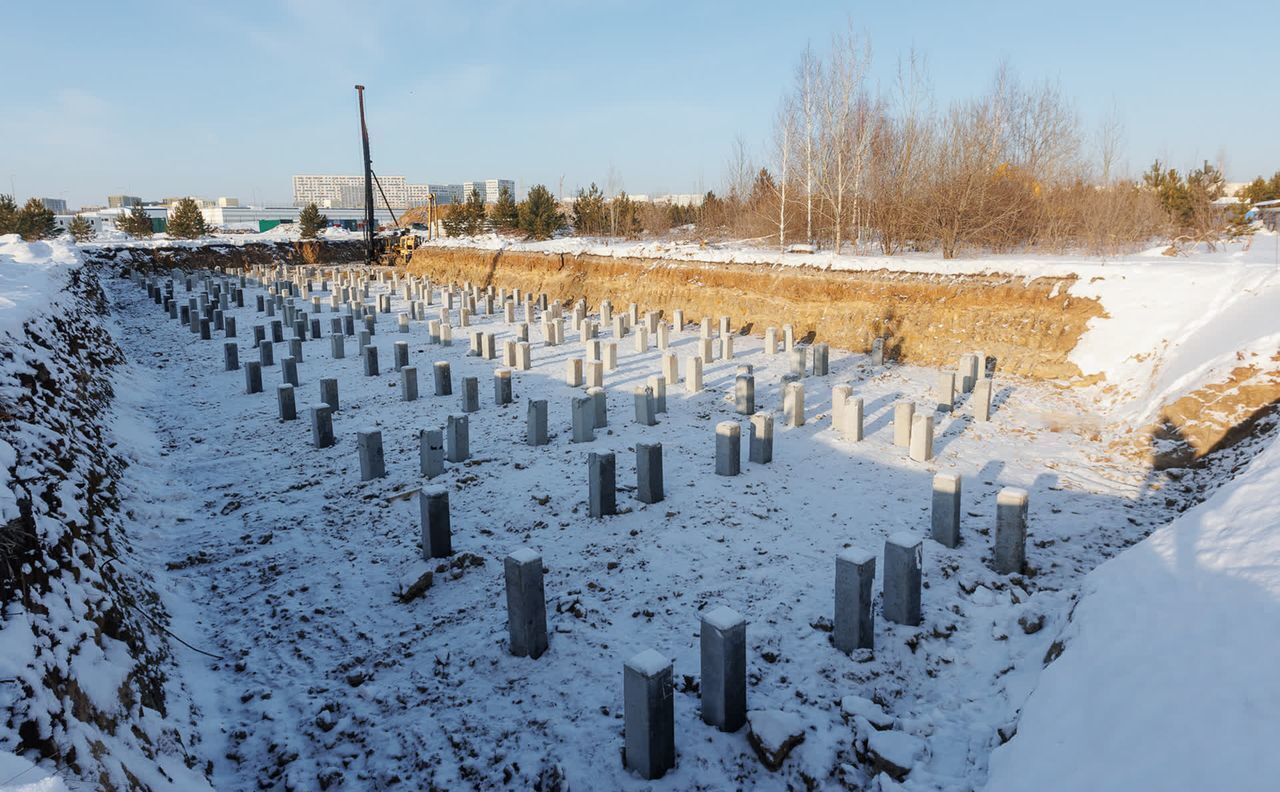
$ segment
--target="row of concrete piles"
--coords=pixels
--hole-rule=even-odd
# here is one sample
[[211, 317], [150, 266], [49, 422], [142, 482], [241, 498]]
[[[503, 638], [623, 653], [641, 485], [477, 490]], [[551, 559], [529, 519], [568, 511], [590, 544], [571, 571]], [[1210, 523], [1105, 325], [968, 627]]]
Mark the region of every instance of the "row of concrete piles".
[[[245, 289], [260, 288], [253, 304], [266, 321], [253, 327], [252, 342], [259, 358], [244, 363], [246, 393], [262, 392], [262, 369], [275, 365], [274, 344], [288, 342], [289, 354], [281, 358], [277, 403], [281, 421], [296, 420], [297, 362], [302, 359], [304, 342], [324, 336], [321, 315], [328, 308], [331, 358], [345, 358], [346, 339], [357, 335], [364, 375], [379, 375], [378, 348], [371, 343], [379, 315], [392, 313], [392, 294], [399, 290], [409, 310], [397, 315], [396, 330], [408, 333], [411, 321], [427, 321], [429, 344], [452, 346], [455, 309], [458, 329], [469, 328], [473, 318], [501, 310], [504, 323], [517, 324], [515, 338], [498, 347], [494, 333], [471, 329], [469, 355], [502, 362], [492, 381], [495, 405], [514, 402], [512, 372], [532, 369], [531, 328], [539, 311], [544, 345], [564, 345], [567, 325], [583, 344], [584, 356], [566, 360], [565, 383], [586, 392], [570, 399], [571, 442], [590, 442], [608, 422], [603, 376], [617, 367], [619, 343], [630, 334], [633, 353], [662, 350], [661, 370], [634, 390], [635, 423], [651, 427], [667, 409], [667, 387], [683, 381], [687, 393], [701, 392], [703, 367], [710, 361], [735, 359], [729, 317], [721, 317], [717, 336], [708, 317], [699, 322], [698, 353], [681, 361], [668, 351], [672, 329], [657, 311], [641, 315], [635, 303], [616, 315], [609, 301], [602, 302], [595, 321], [581, 299], [568, 310], [542, 296], [452, 284], [434, 287], [429, 280], [381, 270], [282, 267], [186, 278], [186, 304], [174, 297], [174, 281], [136, 278], [153, 300], [202, 339], [224, 332], [224, 369], [240, 369], [236, 322], [229, 309], [245, 307]], [[624, 662], [625, 765], [646, 778], [658, 778], [675, 765], [672, 661], [650, 648]], [[728, 733], [746, 723], [746, 618], [722, 606], [701, 614], [701, 709], [706, 722]], [[548, 651], [543, 562], [538, 551], [519, 547], [504, 558], [510, 653], [536, 659]], [[846, 654], [874, 648], [873, 586], [877, 561], [874, 551], [848, 547], [836, 556], [833, 644]], [[890, 535], [883, 546], [882, 609], [886, 620], [907, 626], [921, 622], [923, 539], [911, 533]], [[786, 426], [805, 426], [805, 378], [829, 375], [827, 345], [800, 346], [790, 325], [781, 329], [765, 329], [764, 355], [788, 355], [781, 410]], [[463, 377], [460, 383], [460, 413], [448, 416], [444, 428], [419, 431], [420, 474], [429, 480], [470, 457], [469, 414], [480, 410], [477, 377]], [[998, 494], [992, 567], [1000, 574], [1019, 573], [1025, 564], [1028, 493], [1009, 487]], [[990, 420], [992, 382], [984, 354], [962, 355], [957, 370], [940, 373], [935, 390], [938, 411], [950, 412], [965, 393], [975, 420]], [[769, 465], [773, 456], [774, 412], [757, 409], [753, 366], [739, 364], [733, 386], [734, 411], [749, 418], [749, 462]], [[418, 494], [423, 558], [444, 558], [454, 554], [448, 490], [425, 485]], [[961, 543], [961, 478], [941, 472], [933, 480], [931, 538], [949, 548]], [[894, 442], [920, 463], [932, 458], [933, 417], [902, 401], [894, 410]], [[616, 461], [612, 451], [588, 454], [588, 513], [601, 519], [617, 512]], [[661, 443], [636, 443], [636, 500], [649, 505], [665, 499]], [[863, 440], [863, 403], [849, 385], [837, 384], [831, 390], [831, 427], [852, 442]], [[320, 401], [308, 407], [313, 445], [322, 449], [334, 445], [333, 415], [340, 410], [337, 378], [320, 379]], [[715, 474], [732, 477], [741, 474], [741, 425], [723, 420], [714, 426]], [[355, 431], [361, 481], [386, 475], [381, 432], [373, 427]], [[393, 359], [404, 401], [419, 398], [417, 368], [410, 364], [408, 342], [393, 343]], [[526, 443], [536, 446], [549, 444], [546, 400], [527, 401]], [[432, 365], [434, 396], [453, 396], [450, 363], [439, 360]], [[884, 339], [875, 339], [871, 364], [884, 365]], [[677, 333], [685, 328], [683, 311], [675, 310], [672, 322]], [[613, 340], [599, 339], [599, 326], [612, 328]]]

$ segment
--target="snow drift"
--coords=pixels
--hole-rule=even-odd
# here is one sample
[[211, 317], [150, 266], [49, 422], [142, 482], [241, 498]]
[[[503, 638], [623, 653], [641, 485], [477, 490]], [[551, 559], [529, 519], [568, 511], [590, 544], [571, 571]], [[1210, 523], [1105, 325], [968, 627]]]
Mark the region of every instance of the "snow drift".
[[1274, 670], [1280, 651], [1280, 505], [1280, 441], [1274, 441], [1244, 471], [1201, 504], [1091, 573], [1063, 639], [1066, 651], [1048, 666], [1022, 711], [1016, 738], [993, 753], [988, 791], [1008, 790], [1273, 789], [1280, 774], [1280, 718], [1280, 682]]

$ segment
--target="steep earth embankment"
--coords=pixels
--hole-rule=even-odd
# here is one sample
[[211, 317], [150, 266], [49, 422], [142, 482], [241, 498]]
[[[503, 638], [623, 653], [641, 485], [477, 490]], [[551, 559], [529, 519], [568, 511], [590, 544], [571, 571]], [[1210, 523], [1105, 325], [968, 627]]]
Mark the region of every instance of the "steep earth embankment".
[[886, 337], [891, 354], [908, 363], [948, 367], [963, 353], [978, 350], [996, 358], [998, 371], [1092, 389], [1100, 413], [1081, 422], [1081, 430], [1092, 433], [1101, 418], [1117, 451], [1143, 456], [1156, 468], [1182, 467], [1235, 442], [1280, 402], [1280, 365], [1267, 319], [1280, 309], [1280, 278], [1264, 259], [1265, 242], [1202, 262], [1136, 257], [1130, 261], [1031, 261], [952, 262], [861, 260], [833, 261], [830, 269], [759, 262], [741, 263], [629, 257], [616, 250], [608, 255], [505, 248], [428, 246], [419, 250], [409, 268], [437, 279], [544, 292], [567, 303], [573, 300], [635, 302], [644, 310], [684, 309], [689, 320], [726, 315], [758, 336], [765, 326], [795, 325], [798, 334], [850, 350], [868, 350], [874, 337]]
[[288, 241], [231, 243], [227, 242], [206, 242], [110, 243], [88, 246], [87, 253], [95, 261], [131, 267], [146, 271], [178, 269], [187, 270], [234, 269], [275, 264], [301, 265], [308, 264], [338, 265], [364, 262], [365, 252], [360, 240], [296, 240]]
[[979, 349], [996, 358], [1002, 371], [1045, 379], [1069, 379], [1081, 373], [1068, 358], [1091, 318], [1104, 314], [1098, 300], [1073, 298], [1068, 292], [1076, 276], [1026, 278], [1005, 274], [963, 275], [901, 271], [833, 272], [810, 268], [474, 249], [430, 247], [418, 250], [409, 269], [441, 279], [541, 292], [566, 302], [581, 298], [593, 305], [604, 299], [638, 303], [644, 311], [683, 308], [689, 320], [726, 315], [753, 335], [762, 335], [766, 326], [794, 325], [797, 335], [853, 351], [867, 351], [875, 337], [886, 337], [887, 347], [896, 358], [919, 365], [952, 364], [960, 354]]
[[[109, 424], [114, 370], [124, 359], [105, 325], [106, 303], [95, 273], [82, 266], [77, 251], [67, 243], [24, 243], [11, 236], [0, 237], [0, 767], [13, 768], [19, 756], [98, 789], [207, 789], [187, 691], [177, 678], [164, 626], [167, 619], [144, 563], [138, 558], [119, 504], [124, 461], [116, 452]], [[0, 784], [39, 782], [39, 775], [23, 771], [20, 778], [0, 777]]]

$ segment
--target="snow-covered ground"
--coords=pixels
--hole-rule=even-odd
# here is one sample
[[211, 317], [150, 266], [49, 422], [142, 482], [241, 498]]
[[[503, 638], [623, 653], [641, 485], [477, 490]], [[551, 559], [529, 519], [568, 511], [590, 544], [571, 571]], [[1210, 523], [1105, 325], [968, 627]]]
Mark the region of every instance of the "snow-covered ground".
[[[1267, 719], [1280, 693], [1266, 662], [1277, 653], [1266, 627], [1280, 597], [1274, 499], [1280, 451], [1271, 447], [1219, 493], [1162, 529], [1206, 479], [1167, 477], [1108, 452], [1107, 441], [1173, 396], [1212, 381], [1243, 357], [1275, 354], [1280, 288], [1263, 235], [1248, 247], [1172, 260], [1152, 255], [1123, 259], [833, 260], [840, 267], [1080, 275], [1072, 290], [1101, 299], [1106, 310], [1075, 351], [1083, 371], [1106, 373], [1106, 383], [1079, 389], [996, 376], [994, 420], [974, 422], [967, 406], [937, 415], [937, 459], [917, 464], [892, 443], [892, 404], [905, 399], [931, 410], [933, 369], [872, 366], [865, 356], [832, 350], [831, 375], [805, 379], [807, 425], [787, 430], [778, 416], [774, 461], [731, 478], [714, 476], [714, 423], [736, 417], [729, 393], [738, 364], [755, 367], [758, 408], [779, 411], [785, 356], [765, 357], [756, 338], [735, 337], [736, 359], [708, 365], [702, 394], [671, 385], [658, 427], [634, 425], [630, 389], [659, 370], [657, 350], [633, 354], [630, 336], [619, 343], [620, 367], [607, 375], [610, 425], [590, 444], [571, 444], [564, 360], [584, 354], [578, 342], [547, 348], [534, 328], [533, 371], [515, 371], [515, 404], [494, 406], [491, 362], [468, 356], [462, 330], [452, 347], [428, 345], [423, 322], [397, 334], [392, 314], [378, 317], [379, 377], [363, 377], [353, 338], [342, 361], [330, 359], [328, 340], [305, 342], [296, 422], [278, 421], [274, 391], [286, 345], [279, 345], [262, 394], [245, 395], [242, 371], [222, 372], [222, 337], [201, 343], [126, 280], [108, 280], [109, 327], [129, 363], [116, 369], [114, 408], [99, 416], [128, 466], [120, 483], [128, 557], [172, 615], [175, 694], [189, 695], [199, 736], [182, 747], [210, 761], [214, 788], [555, 788], [558, 779], [576, 788], [899, 788], [887, 775], [871, 776], [869, 753], [911, 768], [904, 789], [1144, 788], [1269, 788], [1275, 728]], [[927, 538], [932, 474], [943, 470], [964, 476], [964, 542], [954, 551], [924, 538], [924, 622], [916, 629], [887, 624], [877, 611], [876, 652], [846, 657], [830, 645], [835, 554], [849, 546], [879, 553], [887, 536], [906, 531]], [[764, 769], [743, 732], [722, 735], [699, 720], [698, 614], [724, 604], [747, 616], [751, 721], [776, 743], [797, 722], [806, 737], [777, 772]], [[456, 556], [447, 565], [420, 560], [417, 434], [459, 411], [458, 397], [433, 397], [429, 367], [450, 360], [456, 394], [463, 376], [479, 377], [482, 409], [471, 416], [472, 459], [435, 479], [450, 491]], [[674, 659], [678, 767], [661, 782], [644, 782], [622, 770], [622, 661], [648, 647]], [[0, 322], [12, 332], [40, 316], [79, 258], [61, 241], [41, 247], [0, 238]], [[507, 654], [501, 558], [521, 545], [541, 551], [545, 565], [551, 649], [536, 662]], [[1009, 485], [1032, 493], [1027, 575], [999, 576], [988, 569], [996, 492]], [[620, 515], [586, 517], [588, 452], [617, 453]], [[663, 443], [667, 500], [647, 506], [633, 499], [636, 442]], [[340, 380], [335, 448], [312, 449], [305, 405], [318, 401], [321, 376]], [[849, 383], [866, 404], [866, 440], [842, 440], [829, 424], [831, 385]], [[373, 426], [384, 434], [388, 477], [360, 483], [354, 432]], [[60, 783], [3, 751], [15, 737], [0, 727], [0, 785]], [[407, 339], [423, 397], [400, 402], [390, 345]], [[548, 447], [523, 445], [526, 399], [548, 399], [552, 437]], [[256, 359], [251, 327], [268, 321], [251, 307], [237, 310], [241, 361]], [[420, 599], [401, 603], [397, 595], [429, 569], [434, 583]], [[498, 315], [473, 318], [502, 341], [515, 333]], [[682, 361], [697, 345], [693, 325], [671, 338]], [[22, 653], [5, 645], [5, 671], [24, 675]], [[192, 788], [199, 781], [171, 763], [172, 788]], [[145, 732], [159, 733], [157, 716], [135, 707]], [[126, 663], [103, 655], [108, 677]], [[8, 612], [0, 630], [21, 626]]]
[[1275, 670], [1280, 644], [1276, 628], [1280, 611], [1280, 442], [1272, 442], [1237, 476], [1207, 500], [1089, 575], [1066, 634], [1067, 650], [1042, 675], [1023, 710], [1015, 738], [992, 755], [989, 790], [996, 792], [1030, 790], [1275, 790], [1280, 773], [1280, 718], [1280, 687]]
[[[575, 786], [644, 787], [620, 766], [622, 660], [652, 646], [675, 660], [679, 763], [662, 788], [719, 788], [727, 777], [748, 786], [817, 781], [863, 782], [840, 701], [851, 694], [879, 701], [902, 732], [926, 739], [929, 748], [907, 782], [915, 789], [979, 785], [999, 727], [1009, 728], [1065, 615], [1080, 575], [1165, 520], [1163, 481], [1124, 461], [1107, 459], [1091, 438], [1062, 431], [1060, 419], [1083, 410], [1078, 395], [1043, 384], [997, 379], [995, 420], [977, 424], [965, 409], [938, 415], [936, 460], [917, 464], [892, 444], [892, 405], [907, 399], [931, 411], [933, 370], [872, 367], [864, 356], [833, 352], [831, 375], [806, 379], [807, 426], [779, 431], [772, 465], [745, 465], [738, 479], [714, 476], [714, 423], [736, 417], [728, 395], [738, 364], [755, 367], [758, 407], [778, 411], [786, 356], [765, 357], [756, 338], [737, 337], [736, 359], [708, 365], [702, 394], [668, 391], [668, 411], [655, 428], [634, 425], [630, 389], [660, 368], [657, 349], [639, 355], [622, 339], [619, 369], [606, 376], [611, 424], [590, 444], [569, 443], [569, 387], [563, 383], [564, 360], [582, 354], [581, 344], [535, 348], [533, 371], [515, 373], [516, 404], [493, 406], [492, 363], [466, 355], [467, 345], [429, 346], [422, 322], [400, 335], [384, 314], [375, 340], [385, 373], [364, 378], [352, 339], [345, 360], [330, 360], [327, 341], [305, 343], [299, 404], [318, 402], [321, 376], [338, 377], [343, 407], [336, 417], [337, 447], [315, 451], [306, 421], [279, 422], [274, 395], [280, 368], [265, 370], [266, 394], [243, 394], [243, 371], [223, 372], [221, 343], [198, 343], [131, 284], [115, 284], [113, 306], [133, 369], [122, 383], [137, 499], [129, 501], [142, 532], [156, 537], [156, 561], [171, 567], [179, 635], [226, 659], [187, 658], [207, 696], [206, 737], [216, 748], [215, 786], [237, 788], [288, 778], [299, 789], [329, 778], [354, 789], [406, 781], [416, 786], [527, 785], [561, 772]], [[964, 475], [965, 542], [957, 551], [926, 541], [924, 625], [909, 629], [879, 622], [875, 654], [850, 660], [830, 645], [835, 555], [850, 545], [878, 552], [891, 533], [926, 535], [934, 471]], [[762, 768], [743, 734], [720, 735], [698, 719], [698, 613], [726, 604], [748, 616], [750, 707], [792, 712], [806, 725], [806, 739], [777, 776]], [[417, 431], [442, 426], [459, 398], [431, 396], [428, 372], [435, 359], [451, 361], [456, 390], [463, 376], [479, 377], [483, 408], [471, 417], [472, 461], [447, 469], [457, 556], [422, 599], [401, 605], [396, 593], [436, 564], [419, 560]], [[538, 662], [508, 656], [500, 559], [520, 545], [537, 548], [546, 562], [552, 648]], [[1032, 492], [1031, 576], [1005, 577], [988, 570], [996, 492], [1009, 484]], [[585, 516], [589, 451], [616, 452], [623, 514], [600, 520]], [[635, 443], [663, 443], [667, 500], [651, 507], [633, 500]], [[866, 401], [867, 440], [842, 441], [829, 425], [830, 387], [843, 381]], [[389, 477], [360, 483], [354, 436], [368, 426], [382, 430]], [[390, 345], [405, 339], [423, 376], [421, 401], [400, 402]], [[538, 448], [523, 445], [526, 398], [550, 402], [552, 443]], [[248, 308], [236, 311], [245, 361], [252, 327], [265, 319]], [[682, 358], [697, 345], [693, 325], [672, 338]], [[475, 325], [511, 339], [516, 328], [483, 315]]]

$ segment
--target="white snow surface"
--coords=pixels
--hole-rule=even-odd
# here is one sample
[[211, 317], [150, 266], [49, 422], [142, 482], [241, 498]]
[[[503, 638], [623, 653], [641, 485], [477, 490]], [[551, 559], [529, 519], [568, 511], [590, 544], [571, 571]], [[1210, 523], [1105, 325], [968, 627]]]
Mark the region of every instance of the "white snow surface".
[[18, 336], [24, 323], [34, 314], [47, 309], [53, 298], [65, 285], [68, 272], [81, 263], [77, 248], [65, 237], [41, 242], [25, 242], [16, 234], [0, 235], [0, 335]]
[[[997, 728], [1010, 722], [1035, 681], [1081, 574], [1165, 521], [1161, 479], [1128, 461], [1107, 456], [1087, 437], [1055, 429], [1053, 416], [1084, 410], [1078, 393], [1027, 380], [998, 380], [992, 422], [974, 422], [967, 405], [937, 417], [934, 461], [915, 463], [891, 442], [895, 401], [933, 405], [931, 368], [871, 366], [867, 356], [832, 349], [830, 376], [805, 378], [806, 426], [787, 429], [778, 417], [771, 465], [744, 464], [740, 477], [714, 476], [715, 424], [735, 419], [732, 391], [739, 364], [754, 366], [758, 409], [779, 411], [787, 355], [766, 356], [758, 338], [735, 337], [735, 359], [707, 364], [702, 393], [672, 383], [657, 427], [634, 424], [631, 388], [659, 370], [659, 351], [635, 353], [630, 336], [619, 344], [619, 369], [606, 375], [610, 420], [591, 443], [571, 444], [565, 360], [584, 354], [578, 338], [547, 348], [533, 328], [533, 369], [511, 373], [516, 403], [497, 407], [490, 396], [495, 362], [468, 355], [464, 330], [450, 347], [429, 344], [423, 321], [398, 334], [393, 318], [405, 306], [398, 290], [372, 341], [387, 362], [394, 342], [407, 341], [422, 384], [418, 402], [400, 401], [396, 371], [365, 377], [351, 338], [344, 360], [331, 360], [328, 340], [304, 342], [299, 403], [309, 402], [322, 376], [339, 379], [338, 446], [314, 450], [306, 420], [278, 422], [274, 394], [280, 365], [263, 369], [265, 394], [244, 394], [244, 371], [222, 371], [222, 339], [201, 344], [133, 285], [113, 280], [109, 288], [130, 368], [117, 385], [133, 497], [127, 503], [160, 568], [169, 564], [174, 632], [225, 661], [181, 653], [199, 701], [216, 788], [244, 788], [286, 780], [298, 787], [369, 788], [397, 779], [416, 787], [531, 786], [551, 773], [592, 788], [648, 788], [621, 767], [623, 663], [649, 647], [672, 661], [679, 763], [658, 788], [803, 784], [799, 774], [829, 780], [834, 767], [856, 761], [842, 697], [859, 694], [885, 708], [900, 729], [930, 743], [906, 784], [918, 790], [980, 785]], [[927, 537], [932, 475], [941, 470], [964, 475], [966, 543], [953, 550], [924, 539], [924, 623], [916, 629], [878, 621], [875, 654], [850, 658], [834, 649], [830, 638], [834, 560], [844, 548], [879, 553], [890, 534]], [[722, 735], [701, 721], [697, 692], [700, 615], [723, 604], [746, 618], [750, 707], [792, 711], [807, 724], [806, 738], [776, 775], [762, 767], [743, 734]], [[508, 655], [501, 559], [520, 546], [540, 551], [545, 568], [550, 650], [536, 661]], [[449, 361], [456, 395], [464, 375], [480, 378], [482, 409], [470, 416], [472, 458], [427, 483], [418, 471], [418, 431], [442, 426], [459, 399], [432, 395], [431, 362]], [[996, 494], [1007, 485], [1031, 492], [1030, 579], [996, 575], [986, 566]], [[403, 494], [427, 485], [449, 487], [455, 563], [430, 562], [434, 583], [418, 600], [400, 604], [396, 593], [422, 573], [418, 506]], [[587, 518], [587, 454], [616, 453], [619, 515]], [[661, 441], [667, 500], [649, 506], [633, 500], [635, 443]], [[865, 403], [866, 440], [850, 443], [830, 428], [830, 391], [849, 382]], [[365, 426], [382, 431], [388, 477], [360, 483], [354, 433]], [[548, 399], [551, 445], [524, 444], [526, 399]], [[241, 361], [253, 360], [254, 286], [237, 317]], [[498, 314], [473, 316], [473, 327], [496, 333], [499, 348], [517, 332]], [[682, 368], [698, 343], [693, 324], [670, 338]], [[1025, 635], [1017, 619], [1044, 613], [1046, 629]]]
[[1275, 790], [1280, 776], [1280, 676], [1275, 672], [1280, 643], [1280, 445], [1278, 440], [1253, 460], [1243, 472], [1208, 499], [1087, 576], [1083, 596], [1064, 635], [1067, 650], [1045, 670], [1022, 711], [1016, 737], [993, 753], [987, 791], [1058, 790]]
[[[346, 360], [329, 360], [327, 340], [307, 343], [299, 369], [304, 394], [324, 375], [340, 379], [336, 448], [311, 449], [306, 421], [277, 422], [274, 395], [280, 367], [264, 368], [265, 394], [245, 395], [242, 371], [222, 372], [222, 339], [202, 344], [123, 280], [109, 285], [118, 339], [131, 363], [117, 376], [113, 431], [130, 464], [125, 490], [138, 556], [154, 568], [177, 635], [227, 658], [219, 661], [176, 647], [201, 713], [201, 752], [214, 761], [213, 786], [232, 790], [287, 781], [296, 788], [359, 789], [382, 786], [526, 786], [557, 772], [577, 785], [634, 789], [800, 784], [797, 771], [833, 784], [832, 768], [854, 762], [842, 701], [854, 695], [883, 710], [901, 734], [928, 744], [902, 789], [1253, 788], [1278, 776], [1277, 744], [1274, 622], [1280, 610], [1280, 449], [1274, 446], [1210, 500], [1101, 567], [1096, 566], [1168, 520], [1164, 477], [1108, 455], [1093, 440], [1057, 428], [1055, 416], [1101, 409], [1111, 420], [1136, 423], [1165, 401], [1276, 347], [1280, 294], [1268, 234], [1248, 244], [1171, 260], [1154, 252], [1115, 260], [993, 257], [960, 261], [759, 253], [728, 247], [613, 245], [614, 254], [848, 268], [1079, 276], [1071, 293], [1100, 298], [1109, 316], [1095, 321], [1073, 356], [1085, 374], [1104, 373], [1107, 382], [1086, 391], [998, 377], [991, 423], [974, 423], [966, 407], [936, 417], [934, 461], [916, 464], [892, 444], [892, 405], [901, 398], [930, 406], [934, 371], [910, 366], [873, 368], [865, 356], [832, 350], [830, 377], [805, 379], [808, 422], [794, 430], [777, 424], [774, 462], [731, 479], [712, 475], [715, 423], [733, 419], [732, 386], [738, 362], [754, 365], [761, 409], [778, 410], [786, 356], [766, 357], [755, 338], [735, 338], [736, 360], [709, 363], [699, 395], [668, 383], [668, 410], [655, 428], [632, 424], [629, 388], [658, 370], [656, 350], [634, 355], [629, 338], [619, 344], [620, 369], [606, 376], [611, 424], [591, 443], [570, 445], [564, 359], [583, 355], [580, 343], [544, 348], [534, 331], [534, 370], [513, 373], [516, 404], [497, 408], [487, 397], [493, 364], [467, 355], [464, 330], [450, 347], [428, 346], [422, 322], [402, 336], [383, 315], [373, 342], [389, 362], [392, 341], [408, 340], [422, 380], [419, 402], [400, 402], [395, 371], [364, 377], [350, 338]], [[924, 623], [914, 629], [877, 621], [875, 655], [846, 657], [829, 645], [832, 561], [842, 549], [873, 553], [897, 533], [927, 538], [932, 475], [940, 470], [964, 476], [964, 544], [951, 550], [924, 538]], [[723, 602], [748, 620], [749, 701], [753, 709], [793, 709], [810, 730], [778, 775], [762, 770], [741, 733], [723, 736], [700, 721], [697, 696], [679, 682], [698, 673], [698, 613]], [[456, 564], [425, 563], [419, 555], [417, 503], [417, 433], [457, 411], [456, 399], [431, 396], [430, 361], [451, 362], [456, 394], [462, 375], [481, 377], [482, 411], [471, 416], [472, 459], [432, 482], [450, 489]], [[660, 782], [647, 785], [620, 765], [622, 661], [648, 646], [674, 661], [678, 766]], [[550, 650], [536, 662], [506, 654], [501, 559], [517, 547], [534, 548], [545, 563]], [[0, 327], [17, 326], [63, 283], [75, 246], [0, 239]], [[1035, 576], [997, 576], [987, 566], [996, 495], [1006, 485], [1028, 490], [1031, 507], [1028, 559]], [[620, 514], [600, 521], [586, 518], [586, 453], [617, 452]], [[647, 507], [629, 498], [635, 442], [663, 443], [667, 500]], [[830, 385], [850, 382], [866, 404], [867, 440], [850, 444], [829, 427]], [[388, 478], [360, 483], [353, 432], [368, 425], [383, 432]], [[523, 446], [525, 398], [550, 401], [551, 446]], [[237, 310], [241, 361], [253, 359], [252, 326], [267, 321], [250, 307]], [[428, 569], [437, 571], [433, 587], [413, 603], [397, 603], [396, 591]], [[105, 698], [116, 676], [85, 673], [86, 696]], [[521, 247], [599, 252], [588, 240], [555, 240]], [[502, 341], [515, 335], [498, 314], [473, 318]], [[697, 330], [671, 334], [683, 370]], [[1061, 636], [1068, 650], [1042, 671], [1044, 652]], [[995, 752], [997, 730], [1017, 723], [1018, 736]], [[2, 660], [20, 667], [24, 647], [8, 646]], [[1045, 627], [1027, 634], [1018, 620], [1040, 616]]]
[[53, 772], [12, 753], [0, 749], [0, 792], [68, 792], [69, 788], [63, 780]]

